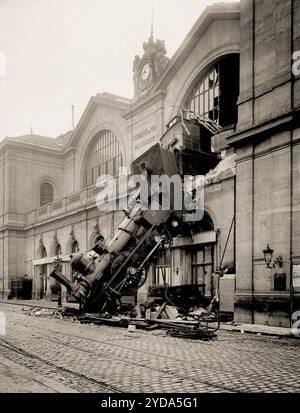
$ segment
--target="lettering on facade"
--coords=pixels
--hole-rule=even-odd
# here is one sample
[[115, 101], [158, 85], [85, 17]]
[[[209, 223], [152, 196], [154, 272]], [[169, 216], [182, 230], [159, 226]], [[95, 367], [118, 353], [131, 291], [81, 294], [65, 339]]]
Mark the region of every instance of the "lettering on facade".
[[138, 150], [144, 148], [146, 146], [150, 145], [150, 144], [155, 142], [156, 136], [154, 136], [150, 138], [145, 141], [142, 142], [137, 144], [134, 146], [134, 150]]
[[[143, 141], [138, 142], [134, 144], [134, 150], [136, 151], [142, 149], [143, 149], [147, 146], [150, 145], [156, 141], [156, 131], [157, 129], [155, 124], [144, 129], [140, 132], [134, 135], [133, 136], [133, 142], [137, 141], [142, 139]], [[146, 138], [148, 139], [144, 139], [142, 138]]]
[[156, 132], [156, 125], [152, 125], [154, 126], [149, 127], [138, 133], [134, 135], [133, 136], [133, 141], [138, 140], [145, 137], [154, 132]]

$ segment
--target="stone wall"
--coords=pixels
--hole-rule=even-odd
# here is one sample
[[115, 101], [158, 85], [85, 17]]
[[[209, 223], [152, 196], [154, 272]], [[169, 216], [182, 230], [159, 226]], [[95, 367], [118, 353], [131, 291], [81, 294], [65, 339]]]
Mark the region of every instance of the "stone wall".
[[[297, 97], [293, 102], [292, 87], [297, 88], [291, 73], [291, 58], [293, 51], [292, 39], [299, 30], [299, 2], [276, 0], [271, 8], [269, 0], [241, 0], [241, 91], [239, 101], [239, 120], [237, 134], [227, 140], [235, 145], [237, 156], [236, 198], [237, 214], [237, 229], [236, 242], [237, 272], [235, 302], [235, 320], [243, 322], [267, 323], [280, 326], [289, 326], [292, 309], [293, 293], [291, 279], [292, 266], [299, 253], [299, 237], [295, 229], [297, 225], [299, 203], [297, 179], [299, 166], [299, 147], [293, 127], [290, 116], [293, 105], [298, 105]], [[281, 255], [284, 261], [281, 271], [286, 276], [286, 288], [281, 291], [275, 291], [274, 276], [279, 269], [267, 269], [264, 261], [263, 250], [268, 242], [274, 250], [274, 256]]]

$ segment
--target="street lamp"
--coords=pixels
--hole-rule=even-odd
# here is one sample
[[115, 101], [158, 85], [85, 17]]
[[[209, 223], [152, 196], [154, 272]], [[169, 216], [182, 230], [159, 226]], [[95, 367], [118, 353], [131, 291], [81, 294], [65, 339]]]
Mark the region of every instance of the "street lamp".
[[277, 266], [281, 268], [283, 264], [283, 260], [282, 256], [278, 256], [272, 261], [274, 251], [270, 246], [268, 243], [267, 246], [265, 250], [263, 250], [264, 258], [267, 268], [273, 269], [274, 268]]

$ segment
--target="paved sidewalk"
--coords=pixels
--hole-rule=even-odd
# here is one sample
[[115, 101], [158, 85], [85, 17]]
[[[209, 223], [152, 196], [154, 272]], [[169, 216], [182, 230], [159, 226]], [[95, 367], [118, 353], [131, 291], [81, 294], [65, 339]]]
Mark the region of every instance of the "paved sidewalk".
[[[254, 334], [274, 336], [283, 337], [295, 337], [292, 335], [291, 328], [277, 327], [264, 325], [236, 323], [222, 323], [219, 329], [233, 332], [242, 333], [250, 333]], [[0, 304], [1, 302], [14, 305], [27, 306], [50, 309], [58, 309], [57, 302], [50, 301], [44, 300], [0, 300]], [[76, 303], [68, 303], [64, 302], [62, 307], [79, 308], [79, 305]]]
[[291, 328], [278, 327], [272, 326], [253, 324], [245, 324], [236, 323], [232, 324], [221, 324], [220, 329], [233, 332], [246, 333], [250, 333], [263, 335], [267, 335], [283, 337], [295, 337], [292, 335]]

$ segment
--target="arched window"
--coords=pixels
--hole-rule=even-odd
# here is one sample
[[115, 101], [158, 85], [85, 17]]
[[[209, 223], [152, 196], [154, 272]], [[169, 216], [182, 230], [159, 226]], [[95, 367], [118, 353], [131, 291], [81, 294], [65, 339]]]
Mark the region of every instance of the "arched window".
[[76, 253], [80, 251], [79, 244], [77, 240], [74, 240], [72, 244], [71, 245], [70, 251], [71, 249], [71, 254]]
[[53, 202], [54, 198], [54, 191], [53, 186], [52, 184], [48, 182], [45, 182], [40, 185], [40, 207], [41, 207], [50, 203]]
[[58, 242], [54, 250], [54, 254], [52, 255], [57, 256], [62, 254], [62, 250], [60, 245]]
[[51, 247], [50, 252], [50, 256], [52, 257], [62, 255], [62, 250], [61, 246], [58, 241], [53, 241]]
[[[203, 115], [224, 127], [237, 123], [237, 102], [239, 94], [239, 54], [231, 54], [224, 57], [217, 63], [208, 69], [206, 73], [197, 79], [184, 102], [184, 107], [197, 114]], [[193, 117], [191, 113], [188, 117]]]
[[47, 252], [45, 246], [44, 246], [42, 238], [39, 240], [39, 244], [37, 250], [37, 258], [43, 258], [47, 257]]
[[220, 69], [218, 63], [206, 73], [196, 84], [188, 98], [186, 107], [190, 110], [207, 117], [219, 123], [220, 101], [220, 79], [219, 75]]
[[39, 250], [38, 252], [38, 256], [39, 258], [43, 258], [47, 257], [47, 254], [46, 249], [43, 245]]
[[122, 156], [120, 148], [119, 141], [114, 133], [108, 129], [99, 133], [96, 137], [87, 157], [84, 175], [84, 186], [90, 186], [95, 185], [99, 176], [104, 175], [108, 175], [115, 176], [122, 165]]
[[196, 232], [205, 232], [214, 230], [214, 224], [212, 219], [209, 214], [205, 211], [204, 212], [203, 218], [199, 221], [195, 222], [193, 226], [193, 231]]

